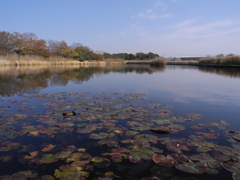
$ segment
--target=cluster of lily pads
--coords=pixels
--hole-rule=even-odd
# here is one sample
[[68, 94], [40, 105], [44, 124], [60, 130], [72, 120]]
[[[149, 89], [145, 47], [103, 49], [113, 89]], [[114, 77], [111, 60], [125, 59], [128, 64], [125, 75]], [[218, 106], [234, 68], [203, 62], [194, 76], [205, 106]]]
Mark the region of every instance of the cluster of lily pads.
[[[182, 117], [175, 116], [171, 106], [158, 104], [157, 102], [147, 100], [144, 94], [119, 93], [99, 94], [93, 95], [83, 92], [76, 92], [72, 93], [43, 94], [23, 96], [23, 100], [1, 99], [1, 102], [7, 102], [12, 105], [0, 105], [0, 166], [9, 166], [17, 163], [20, 170], [10, 174], [2, 168], [0, 179], [6, 180], [23, 179], [51, 180], [58, 179], [62, 180], [73, 179], [97, 179], [108, 180], [115, 179], [168, 180], [172, 179], [179, 180], [201, 179], [201, 174], [215, 175], [217, 177], [229, 177], [231, 172], [234, 180], [240, 180], [240, 132], [236, 131], [226, 130], [228, 123], [223, 120], [205, 123], [201, 122], [202, 115], [192, 113]], [[226, 143], [219, 144], [219, 139]]]

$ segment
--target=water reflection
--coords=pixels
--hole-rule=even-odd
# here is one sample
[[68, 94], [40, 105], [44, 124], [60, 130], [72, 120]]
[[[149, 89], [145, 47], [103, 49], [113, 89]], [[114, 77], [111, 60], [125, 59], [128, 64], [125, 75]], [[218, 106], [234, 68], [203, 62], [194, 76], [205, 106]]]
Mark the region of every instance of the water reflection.
[[103, 74], [107, 74], [111, 72], [127, 73], [131, 73], [133, 72], [142, 74], [144, 73], [148, 73], [150, 74], [154, 72], [159, 71], [163, 72], [165, 67], [152, 67], [148, 65], [122, 65], [100, 66], [88, 66], [84, 67], [77, 65], [71, 65], [67, 66], [58, 66], [44, 67], [38, 66], [24, 67], [0, 67], [0, 96], [7, 96], [20, 95], [26, 93], [36, 93], [40, 91], [40, 89], [45, 88], [49, 86], [66, 86], [69, 81], [73, 81], [74, 83], [79, 84], [90, 79], [95, 75]]
[[80, 83], [84, 81], [88, 81], [94, 74], [103, 73], [104, 71], [104, 67], [81, 67], [73, 65], [71, 66], [62, 66], [40, 67], [1, 67], [0, 72], [0, 96], [7, 96], [20, 95], [26, 93], [36, 93], [40, 91], [40, 89], [45, 88], [52, 85], [57, 85], [64, 86], [71, 80], [76, 83]]
[[[166, 74], [165, 70], [170, 71], [180, 70], [181, 71], [192, 71], [197, 72], [198, 70], [202, 72], [213, 73], [218, 75], [222, 75], [230, 77], [239, 78], [240, 76], [240, 68], [219, 68], [211, 67], [183, 66], [172, 65], [164, 67], [156, 67], [145, 64], [144, 65], [130, 64], [123, 65], [119, 64], [114, 64], [106, 66], [89, 66], [81, 67], [78, 65], [58, 66], [44, 67], [40, 66], [6, 67], [0, 67], [0, 96], [7, 96], [20, 95], [26, 93], [30, 94], [37, 93], [42, 89], [46, 88], [50, 86], [66, 86], [70, 81], [76, 84], [80, 84], [83, 82], [88, 81], [96, 75], [115, 73], [115, 72], [120, 73], [152, 74], [158, 72], [165, 72], [162, 74]], [[168, 80], [166, 81], [171, 81], [168, 74]], [[161, 87], [165, 86], [162, 83]], [[168, 86], [169, 89], [171, 86]]]
[[209, 73], [214, 74], [225, 76], [227, 76], [233, 78], [239, 78], [240, 76], [240, 68], [236, 67], [231, 67], [233, 68], [229, 67], [201, 67], [200, 65], [199, 69], [200, 71]]

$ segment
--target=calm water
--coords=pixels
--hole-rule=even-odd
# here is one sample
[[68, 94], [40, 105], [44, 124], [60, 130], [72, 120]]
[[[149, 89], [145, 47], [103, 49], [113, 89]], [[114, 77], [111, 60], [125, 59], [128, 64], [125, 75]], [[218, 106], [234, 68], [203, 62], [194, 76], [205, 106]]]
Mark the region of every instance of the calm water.
[[[0, 169], [0, 176], [5, 175], [6, 179], [15, 179], [19, 178], [34, 179], [46, 174], [65, 179], [73, 179], [81, 175], [72, 173], [77, 170], [70, 170], [69, 176], [65, 174], [57, 175], [55, 169], [59, 169], [63, 172], [69, 172], [58, 167], [77, 161], [82, 161], [81, 159], [69, 160], [71, 154], [79, 152], [76, 148], [85, 148], [87, 152], [81, 152], [93, 157], [106, 157], [109, 161], [105, 159], [101, 165], [86, 158], [88, 162], [83, 167], [83, 171], [89, 172], [88, 179], [96, 179], [102, 177], [113, 179], [140, 179], [146, 177], [157, 177], [163, 179], [232, 179], [232, 170], [227, 171], [220, 166], [220, 159], [216, 158], [219, 162], [218, 166], [210, 167], [207, 161], [205, 165], [199, 165], [205, 172], [207, 168], [218, 170], [218, 174], [202, 173], [189, 173], [180, 170], [174, 166], [154, 162], [148, 157], [142, 158], [140, 154], [140, 161], [129, 158], [136, 155], [132, 152], [141, 152], [141, 148], [152, 148], [152, 144], [163, 152], [152, 149], [148, 156], [155, 154], [161, 154], [166, 155], [174, 153], [187, 155], [195, 165], [200, 161], [195, 159], [191, 155], [204, 153], [213, 156], [212, 152], [217, 152], [228, 156], [238, 162], [240, 155], [240, 147], [233, 148], [234, 144], [238, 145], [239, 141], [233, 140], [232, 136], [239, 138], [240, 131], [240, 69], [230, 68], [212, 68], [189, 66], [167, 66], [163, 68], [151, 67], [147, 65], [126, 65], [124, 66], [98, 67], [77, 67], [73, 66], [48, 68], [20, 68], [0, 67], [0, 116], [1, 126]], [[137, 142], [142, 140], [141, 134], [148, 134], [157, 138], [185, 138], [186, 142], [190, 135], [197, 135], [202, 138], [201, 142], [214, 143], [214, 147], [201, 145], [211, 149], [204, 151], [197, 151], [196, 146], [192, 146], [180, 140], [171, 140], [169, 144], [176, 143], [176, 149], [181, 145], [187, 145], [192, 150], [177, 152], [166, 146], [165, 140], [159, 139], [157, 143], [149, 142], [149, 146]], [[180, 128], [177, 133], [163, 134], [152, 133], [149, 129], [162, 126], [168, 127], [171, 123], [185, 126], [184, 130]], [[123, 159], [120, 163], [115, 161], [112, 153], [104, 156], [102, 153], [109, 153], [120, 147], [125, 147], [129, 152], [120, 152]], [[168, 120], [173, 117], [184, 117], [188, 121], [164, 123], [156, 120]], [[108, 142], [102, 145], [95, 146], [100, 140], [111, 138], [118, 142], [116, 146]], [[219, 148], [227, 146], [234, 149], [235, 153], [229, 154], [219, 151]], [[55, 129], [48, 133], [38, 130], [47, 127], [55, 127], [56, 126], [66, 130]], [[68, 157], [51, 157], [67, 150], [71, 152]], [[77, 116], [63, 117], [61, 112], [75, 111]], [[163, 109], [174, 113], [167, 116], [156, 115]], [[200, 119], [188, 119], [192, 113], [201, 115]], [[134, 140], [133, 144], [124, 144], [118, 143], [126, 139]], [[91, 134], [98, 135], [102, 132], [107, 133], [107, 137], [91, 137]], [[206, 134], [211, 138], [205, 138], [203, 134], [196, 134], [196, 132], [213, 133], [217, 136]], [[54, 145], [53, 149], [46, 151], [41, 150], [48, 145]], [[178, 164], [189, 163], [189, 160], [183, 161], [173, 159]], [[165, 106], [152, 108], [153, 104], [173, 106], [170, 108]], [[115, 124], [104, 124], [102, 128], [98, 129], [102, 122], [110, 122]], [[92, 128], [86, 127], [89, 123], [98, 126]], [[133, 131], [139, 134], [130, 135], [125, 133]], [[197, 124], [202, 129], [196, 129], [192, 126]], [[28, 154], [31, 152], [38, 152], [37, 156]], [[76, 146], [74, 150], [68, 147], [72, 145]], [[89, 131], [79, 133], [79, 129]], [[105, 175], [110, 171], [115, 175]], [[44, 118], [53, 123], [44, 122]], [[115, 104], [122, 104], [121, 109]], [[160, 175], [164, 172], [170, 176]], [[49, 155], [48, 160], [42, 158]], [[92, 116], [94, 120], [86, 119]], [[79, 98], [85, 99], [80, 103]], [[92, 107], [103, 108], [97, 110]], [[127, 121], [118, 121], [123, 118]], [[24, 117], [16, 114], [24, 114]], [[133, 126], [130, 122], [136, 122]], [[26, 170], [32, 171], [26, 174]], [[101, 112], [108, 114], [97, 114]], [[117, 112], [118, 119], [114, 113]], [[195, 138], [190, 139], [197, 142]], [[104, 116], [104, 120], [99, 117]], [[20, 143], [15, 145], [10, 143]], [[141, 125], [137, 125], [140, 121]]]

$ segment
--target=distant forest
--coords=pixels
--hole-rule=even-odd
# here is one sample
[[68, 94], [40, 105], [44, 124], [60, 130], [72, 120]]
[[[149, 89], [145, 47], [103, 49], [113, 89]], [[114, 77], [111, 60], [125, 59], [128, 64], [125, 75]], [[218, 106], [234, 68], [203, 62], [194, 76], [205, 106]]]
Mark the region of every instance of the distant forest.
[[142, 60], [152, 59], [160, 56], [151, 52], [146, 54], [142, 52], [139, 52], [135, 54], [121, 53], [116, 53], [112, 54], [105, 52], [101, 53], [95, 52], [87, 46], [84, 46], [80, 43], [74, 43], [69, 46], [65, 41], [47, 40], [40, 39], [33, 33], [21, 33], [23, 34], [17, 32], [11, 33], [4, 31], [0, 31], [0, 55], [5, 55], [14, 53], [21, 55], [36, 55], [44, 57], [56, 56], [60, 56], [62, 57], [75, 59], [80, 61], [87, 60], [93, 60], [114, 59], [118, 59], [131, 60], [135, 59]]

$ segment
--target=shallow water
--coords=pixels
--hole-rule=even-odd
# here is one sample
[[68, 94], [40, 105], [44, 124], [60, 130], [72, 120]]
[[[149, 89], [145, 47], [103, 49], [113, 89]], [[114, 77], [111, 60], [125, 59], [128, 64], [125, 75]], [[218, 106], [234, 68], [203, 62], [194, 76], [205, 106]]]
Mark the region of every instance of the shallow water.
[[[215, 175], [182, 172], [175, 166], [158, 165], [151, 160], [142, 158], [139, 163], [129, 157], [142, 148], [151, 148], [155, 147], [164, 151], [150, 150], [155, 154], [173, 155], [174, 151], [169, 149], [161, 138], [171, 138], [170, 145], [174, 139], [187, 138], [184, 140], [197, 141], [190, 138], [189, 135], [205, 136], [195, 133], [200, 132], [208, 133], [213, 132], [219, 133], [218, 137], [203, 138], [200, 142], [206, 141], [215, 145], [205, 152], [213, 157], [212, 152], [219, 152], [219, 148], [227, 146], [238, 152], [228, 155], [237, 162], [240, 153], [231, 145], [240, 143], [231, 137], [238, 136], [240, 124], [240, 93], [240, 68], [207, 68], [192, 66], [178, 66], [170, 65], [163, 68], [151, 67], [147, 65], [126, 65], [124, 66], [96, 67], [80, 67], [76, 66], [43, 68], [15, 68], [5, 67], [0, 69], [0, 100], [1, 140], [0, 157], [11, 156], [10, 160], [0, 160], [0, 175], [8, 175], [9, 179], [14, 179], [14, 173], [31, 170], [32, 175], [23, 175], [27, 179], [36, 178], [48, 174], [54, 176], [55, 169], [59, 169], [62, 165], [71, 165], [69, 157], [55, 158], [56, 162], [42, 163], [43, 157], [47, 154], [54, 156], [62, 152], [64, 148], [73, 145], [77, 147], [71, 153], [76, 153], [78, 148], [86, 148], [86, 153], [93, 157], [99, 156], [109, 158], [110, 164], [106, 167], [100, 167], [92, 161], [83, 166], [83, 171], [89, 173], [88, 179], [107, 177], [106, 172], [114, 172], [109, 178], [119, 179], [119, 175], [124, 179], [138, 179], [146, 177], [158, 177], [163, 179], [180, 179], [184, 177], [193, 177], [197, 179], [209, 179], [213, 178], [224, 179], [231, 179], [232, 173], [227, 171], [220, 166], [211, 169], [216, 169], [220, 172]], [[185, 127], [169, 134], [159, 134], [153, 133], [148, 129], [160, 126], [169, 126], [173, 123]], [[102, 153], [109, 153], [119, 147], [124, 147], [130, 151], [121, 154], [123, 158], [122, 162], [115, 162], [110, 155], [103, 156]], [[90, 134], [98, 134], [102, 132], [107, 133], [113, 141], [118, 143], [116, 146], [110, 143], [99, 145], [100, 139], [94, 139]], [[140, 143], [142, 134], [147, 134], [158, 138], [156, 143], [150, 142], [148, 147]], [[188, 155], [190, 160], [194, 154], [201, 154], [195, 146], [188, 145], [189, 151], [176, 152], [181, 155]], [[165, 123], [156, 120], [169, 120], [173, 117], [184, 117], [187, 121]], [[95, 124], [100, 127], [86, 132], [79, 132], [91, 124]], [[77, 116], [63, 117], [62, 112], [75, 111]], [[166, 116], [158, 116], [160, 110], [167, 110], [173, 113]], [[41, 150], [48, 144], [56, 145], [53, 149], [46, 152]], [[188, 116], [193, 113], [202, 115], [200, 119], [192, 119]], [[140, 139], [134, 139], [135, 136], [126, 134], [130, 131], [136, 131]], [[25, 159], [30, 152], [38, 152], [38, 156]], [[134, 140], [133, 144], [125, 144], [120, 141], [128, 139]], [[59, 128], [46, 133], [45, 127], [55, 127]], [[172, 171], [169, 176], [158, 175], [165, 171]], [[12, 148], [10, 142], [19, 142], [18, 146]], [[181, 140], [177, 140], [176, 145], [186, 145]], [[16, 117], [16, 114], [24, 114], [28, 117]], [[53, 122], [49, 124], [40, 119], [46, 119]], [[197, 124], [202, 129], [196, 129], [192, 127]], [[193, 160], [193, 164], [197, 164], [199, 160]], [[232, 134], [226, 133], [230, 130], [234, 132]], [[110, 124], [100, 125], [109, 121]], [[168, 105], [174, 108], [170, 108], [162, 105]], [[218, 122], [225, 122], [230, 125], [223, 124]], [[202, 169], [210, 168], [205, 165]], [[83, 105], [79, 105], [79, 99]], [[106, 107], [105, 109], [93, 109]], [[24, 127], [30, 127], [27, 131]], [[35, 162], [29, 161], [35, 158]], [[179, 164], [184, 163], [175, 160]], [[82, 112], [90, 114], [83, 115]], [[94, 168], [92, 172], [89, 167]], [[68, 178], [63, 175], [63, 179]], [[57, 124], [61, 122], [66, 124]], [[152, 107], [155, 103], [156, 107]]]

